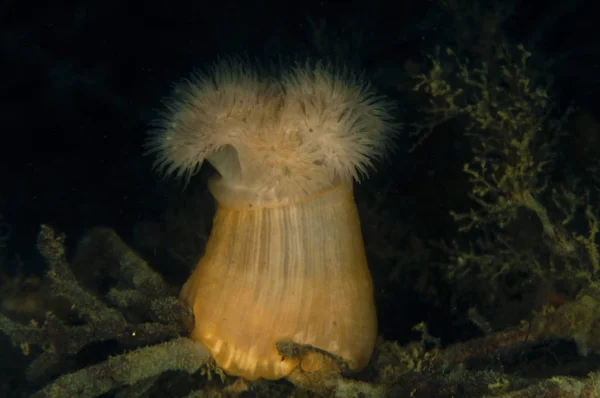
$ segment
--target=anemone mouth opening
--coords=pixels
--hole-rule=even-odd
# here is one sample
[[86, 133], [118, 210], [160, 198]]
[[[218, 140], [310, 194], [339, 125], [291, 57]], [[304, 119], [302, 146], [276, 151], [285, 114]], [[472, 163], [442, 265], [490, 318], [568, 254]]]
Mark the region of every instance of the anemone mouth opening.
[[219, 174], [220, 178], [227, 182], [239, 181], [241, 178], [242, 170], [238, 152], [234, 146], [229, 144], [224, 146], [207, 157], [207, 159]]

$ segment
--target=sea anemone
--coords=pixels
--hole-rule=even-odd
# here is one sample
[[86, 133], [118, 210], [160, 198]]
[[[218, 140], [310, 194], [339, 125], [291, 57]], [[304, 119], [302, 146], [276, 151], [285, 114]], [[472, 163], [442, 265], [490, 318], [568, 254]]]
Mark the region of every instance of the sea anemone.
[[241, 62], [228, 60], [217, 63], [209, 73], [196, 75], [176, 86], [173, 96], [166, 102], [167, 108], [147, 142], [147, 150], [157, 154], [156, 167], [166, 175], [174, 175], [188, 180], [206, 160], [219, 172], [208, 184], [218, 204], [211, 234], [203, 257], [181, 291], [181, 298], [193, 311], [196, 323], [191, 337], [208, 348], [217, 365], [229, 374], [251, 379], [278, 379], [286, 376], [299, 365], [305, 370], [320, 367], [313, 357], [284, 356], [277, 348], [278, 344], [289, 342], [327, 352], [342, 360], [350, 371], [358, 371], [368, 363], [376, 340], [376, 318], [372, 282], [366, 259], [357, 210], [353, 198], [353, 182], [365, 177], [374, 159], [382, 157], [390, 149], [394, 128], [390, 114], [391, 104], [375, 94], [368, 85], [356, 76], [319, 63], [298, 66], [285, 73], [264, 74]]

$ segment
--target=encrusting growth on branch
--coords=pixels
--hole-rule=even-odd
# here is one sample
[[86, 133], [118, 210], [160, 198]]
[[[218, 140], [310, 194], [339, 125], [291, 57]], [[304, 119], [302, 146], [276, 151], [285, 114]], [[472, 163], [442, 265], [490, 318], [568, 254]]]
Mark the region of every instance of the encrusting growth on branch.
[[[88, 271], [101, 270], [117, 277], [121, 286], [110, 290], [106, 298], [109, 304], [82, 287], [73, 273], [65, 252], [65, 236], [57, 234], [48, 226], [43, 225], [38, 236], [38, 248], [49, 267], [46, 277], [50, 285], [51, 299], [61, 298], [66, 300], [82, 322], [71, 324], [52, 313], [47, 313], [43, 324], [21, 325], [0, 313], [0, 329], [10, 337], [14, 344], [40, 347], [43, 351], [29, 366], [27, 374], [31, 383], [64, 369], [66, 362], [91, 344], [115, 340], [125, 347], [133, 348], [177, 338], [161, 348], [157, 346], [119, 356], [90, 368], [63, 376], [39, 392], [36, 396], [96, 396], [121, 386], [130, 384], [166, 370], [186, 370], [195, 371], [194, 366], [200, 367], [209, 358], [196, 344], [179, 336], [186, 334], [187, 328], [194, 322], [190, 312], [174, 297], [167, 293], [171, 290], [158, 274], [121, 241], [114, 231], [100, 228], [91, 231], [82, 241], [77, 250]], [[187, 352], [191, 362], [180, 360], [176, 357], [159, 365], [150, 360], [167, 348], [178, 350], [173, 352]], [[138, 312], [138, 316], [145, 322], [133, 323], [128, 320], [124, 313], [133, 306]], [[148, 358], [132, 368], [137, 371], [129, 374], [119, 367], [141, 357]], [[140, 301], [122, 300], [124, 293]], [[191, 352], [190, 347], [197, 347]]]

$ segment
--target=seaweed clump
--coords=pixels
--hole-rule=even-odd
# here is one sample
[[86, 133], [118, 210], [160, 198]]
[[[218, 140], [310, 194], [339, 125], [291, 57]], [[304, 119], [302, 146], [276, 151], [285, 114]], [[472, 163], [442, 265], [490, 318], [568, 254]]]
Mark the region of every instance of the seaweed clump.
[[431, 100], [424, 110], [426, 117], [419, 125], [417, 132], [422, 143], [431, 135], [450, 129], [460, 129], [471, 152], [464, 163], [463, 171], [468, 181], [468, 202], [462, 209], [449, 211], [459, 231], [451, 244], [442, 247], [448, 256], [447, 277], [459, 287], [480, 286], [471, 292], [487, 303], [501, 300], [505, 296], [521, 295], [540, 287], [562, 296], [562, 300], [544, 299], [559, 304], [574, 298], [587, 289], [595, 290], [600, 278], [600, 267], [597, 237], [599, 230], [597, 199], [600, 191], [597, 179], [597, 165], [589, 165], [588, 175], [578, 176], [571, 170], [560, 150], [561, 138], [568, 136], [565, 127], [572, 108], [560, 113], [549, 91], [549, 84], [529, 63], [532, 54], [521, 45], [514, 47], [502, 43], [494, 47], [494, 59], [470, 62], [461, 60], [451, 48], [431, 58], [432, 64], [429, 73], [420, 75], [415, 90], [426, 95]]

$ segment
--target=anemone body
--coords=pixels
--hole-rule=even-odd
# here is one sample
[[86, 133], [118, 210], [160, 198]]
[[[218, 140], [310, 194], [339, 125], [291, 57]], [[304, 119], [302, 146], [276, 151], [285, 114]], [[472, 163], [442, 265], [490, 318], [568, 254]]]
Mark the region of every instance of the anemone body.
[[282, 76], [260, 76], [240, 63], [219, 63], [211, 74], [199, 76], [178, 86], [167, 112], [148, 142], [149, 150], [158, 153], [157, 165], [170, 174], [190, 177], [207, 159], [219, 173], [210, 182], [209, 187], [218, 204], [211, 234], [203, 257], [182, 289], [181, 298], [193, 309], [196, 324], [191, 337], [206, 346], [218, 365], [228, 373], [249, 379], [286, 377], [295, 367], [311, 368], [320, 366], [309, 358], [282, 356], [276, 344], [287, 341], [329, 352], [343, 360], [351, 370], [360, 370], [369, 361], [376, 338], [376, 319], [372, 283], [365, 255], [359, 219], [353, 198], [352, 183], [363, 175], [373, 159], [383, 155], [389, 144], [390, 129], [389, 104], [374, 96], [368, 87], [353, 76], [340, 74], [320, 65], [299, 67]]
[[211, 352], [218, 365], [228, 373], [250, 379], [261, 378], [275, 379], [287, 376], [299, 363], [299, 358], [284, 358], [276, 348], [278, 342], [287, 341], [310, 346], [332, 353], [348, 361], [351, 369], [360, 369], [368, 362], [376, 337], [376, 323], [371, 280], [365, 256], [358, 217], [349, 184], [343, 184], [295, 203], [279, 206], [244, 209], [219, 205], [212, 232], [204, 256], [184, 287], [181, 296], [197, 316], [192, 338], [203, 343]]

